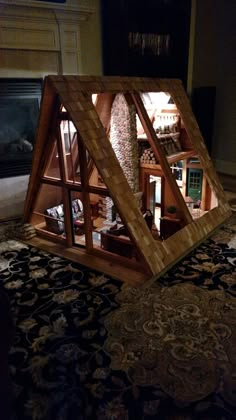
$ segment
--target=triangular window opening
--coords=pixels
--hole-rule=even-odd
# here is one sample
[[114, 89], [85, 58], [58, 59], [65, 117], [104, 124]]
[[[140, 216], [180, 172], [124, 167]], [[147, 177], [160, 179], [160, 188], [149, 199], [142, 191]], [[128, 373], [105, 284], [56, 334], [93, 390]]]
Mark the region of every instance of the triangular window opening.
[[[205, 237], [207, 229], [203, 227], [203, 222], [199, 222], [199, 233], [190, 227], [202, 219], [208, 221], [210, 231], [213, 220], [206, 217], [209, 212], [220, 207], [223, 199], [222, 189], [218, 187], [213, 168], [210, 172], [204, 156], [205, 148], [199, 136], [199, 143], [195, 138], [198, 127], [188, 120], [191, 111], [184, 93], [178, 84], [169, 92], [164, 82], [161, 91], [161, 81], [157, 81], [157, 91], [147, 90], [128, 89], [126, 80], [126, 89], [119, 91], [114, 91], [90, 92], [90, 94], [76, 93], [72, 90], [70, 101], [65, 93], [64, 103], [60, 105], [57, 116], [52, 116], [56, 126], [49, 131], [47, 153], [44, 157], [44, 165], [35, 170], [34, 178], [38, 188], [37, 197], [29, 199], [25, 214], [31, 214], [29, 220], [35, 227], [39, 235], [85, 251], [121, 264], [143, 270], [148, 276], [162, 271], [178, 255], [171, 240], [173, 235], [181, 240], [184, 231], [189, 239], [179, 243], [178, 256], [185, 252], [187, 245], [192, 246], [192, 237]], [[227, 210], [225, 206], [226, 210], [216, 213], [220, 219]], [[38, 139], [42, 152], [43, 157], [43, 142]], [[63, 90], [59, 96], [63, 102]]]
[[[163, 92], [153, 93], [143, 93], [141, 96], [147, 115], [152, 123], [152, 127], [160, 147], [156, 148], [152, 141], [149, 143], [150, 131], [145, 125], [145, 129], [140, 120], [143, 116], [139, 106], [139, 113], [136, 117], [138, 130], [137, 134], [139, 146], [139, 153], [141, 177], [143, 188], [147, 190], [146, 199], [146, 207], [149, 207], [154, 215], [154, 222], [158, 229], [162, 240], [166, 239], [185, 225], [182, 213], [184, 209], [186, 216], [186, 207], [191, 218], [195, 219], [200, 217], [212, 209], [217, 206], [217, 201], [214, 193], [209, 184], [196, 151], [186, 131], [183, 121], [177, 108], [173, 100], [170, 101], [170, 95]], [[167, 161], [183, 200], [176, 200], [176, 189], [173, 195], [173, 185], [169, 184], [171, 179], [168, 172], [169, 168], [163, 166]], [[141, 99], [136, 98], [136, 102]]]
[[[60, 180], [61, 180], [61, 174], [60, 167], [58, 159], [59, 157], [57, 137], [55, 136], [54, 136], [51, 142], [51, 151], [49, 152], [49, 156], [45, 163], [45, 166], [43, 172], [43, 177], [51, 179]], [[49, 140], [50, 142], [50, 137]]]
[[47, 184], [42, 181], [40, 184], [37, 196], [34, 206], [30, 221], [36, 228], [39, 231], [46, 237], [56, 239], [62, 242], [66, 243], [65, 217], [65, 213], [63, 201], [63, 188], [54, 184]]
[[[60, 122], [60, 129], [58, 133], [58, 141], [60, 145], [61, 154], [58, 155], [58, 158], [64, 162], [60, 164], [63, 165], [64, 171], [64, 177], [67, 182], [72, 182], [75, 184], [81, 184], [80, 171], [79, 157], [78, 134], [76, 128], [67, 113], [62, 112]], [[62, 115], [65, 114], [65, 116]]]

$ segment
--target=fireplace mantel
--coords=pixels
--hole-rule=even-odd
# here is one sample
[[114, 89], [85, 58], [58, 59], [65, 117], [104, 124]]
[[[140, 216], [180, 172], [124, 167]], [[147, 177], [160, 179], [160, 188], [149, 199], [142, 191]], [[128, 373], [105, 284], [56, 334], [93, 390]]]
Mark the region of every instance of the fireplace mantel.
[[[99, 0], [68, 0], [64, 3], [47, 2], [34, 0], [0, 0], [0, 78], [38, 78], [42, 79], [49, 74], [101, 74], [102, 65], [101, 60], [101, 37]], [[0, 187], [0, 221], [19, 216], [23, 213], [25, 195], [28, 183], [28, 175], [9, 177], [6, 170], [6, 178], [1, 178]]]
[[[3, 77], [33, 77], [31, 76], [41, 77], [47, 74], [84, 74], [88, 73], [88, 66], [88, 48], [94, 48], [93, 44], [97, 42], [92, 30], [98, 28], [98, 0], [93, 0], [75, 1], [69, 0], [65, 3], [43, 2], [35, 0], [0, 0], [0, 57], [1, 61], [0, 76]], [[89, 65], [93, 62], [89, 57]], [[92, 71], [93, 74], [97, 72]]]
[[41, 2], [38, 0], [0, 0], [0, 5], [5, 5], [10, 7], [13, 9], [15, 6], [18, 7], [41, 9], [45, 9], [64, 10], [74, 12], [78, 12], [86, 14], [90, 14], [95, 12], [96, 8], [91, 0], [79, 0], [81, 1], [75, 0], [68, 0], [64, 3], [59, 3], [51, 1], [45, 1]]

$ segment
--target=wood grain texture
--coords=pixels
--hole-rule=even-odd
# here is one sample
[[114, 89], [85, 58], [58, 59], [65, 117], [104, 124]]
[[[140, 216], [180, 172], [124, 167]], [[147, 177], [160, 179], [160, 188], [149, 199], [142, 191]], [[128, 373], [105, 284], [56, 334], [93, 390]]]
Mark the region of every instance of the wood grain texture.
[[[230, 208], [226, 201], [224, 192], [207, 151], [198, 126], [193, 114], [186, 94], [180, 81], [167, 79], [154, 79], [119, 77], [79, 76], [48, 76], [45, 81], [38, 129], [33, 161], [33, 166], [27, 196], [24, 219], [25, 222], [29, 220], [35, 198], [42, 175], [42, 168], [45, 163], [45, 150], [51, 150], [47, 143], [52, 141], [50, 134], [50, 125], [56, 110], [57, 97], [66, 109], [78, 132], [84, 148], [88, 151], [98, 170], [122, 219], [128, 228], [130, 237], [142, 258], [143, 268], [149, 276], [158, 276], [213, 232], [215, 228], [226, 220], [231, 214]], [[181, 211], [185, 227], [163, 242], [154, 240], [145, 222], [107, 136], [110, 120], [110, 109], [115, 93], [128, 94], [132, 97], [156, 157]], [[142, 92], [161, 92], [167, 92], [171, 95], [178, 109], [188, 136], [195, 152], [199, 158], [207, 180], [218, 201], [218, 207], [214, 208], [200, 218], [193, 220], [187, 208], [170, 169], [171, 160], [166, 157], [160, 147], [150, 120], [139, 95]], [[90, 229], [88, 225], [85, 232], [88, 238], [87, 257], [89, 263], [91, 251]], [[90, 96], [94, 93], [101, 93], [97, 111]], [[66, 175], [63, 160], [62, 167], [63, 179]], [[98, 263], [96, 267], [102, 267], [106, 270], [107, 265]], [[65, 193], [73, 188], [65, 184]], [[147, 281], [147, 274], [140, 279], [140, 281]], [[115, 277], [115, 273], [110, 267], [108, 271]], [[88, 188], [88, 178], [84, 181]], [[64, 154], [63, 150], [59, 150], [59, 154]], [[71, 236], [67, 244], [71, 243]], [[104, 254], [104, 258], [111, 258]], [[75, 249], [72, 255], [76, 255]]]

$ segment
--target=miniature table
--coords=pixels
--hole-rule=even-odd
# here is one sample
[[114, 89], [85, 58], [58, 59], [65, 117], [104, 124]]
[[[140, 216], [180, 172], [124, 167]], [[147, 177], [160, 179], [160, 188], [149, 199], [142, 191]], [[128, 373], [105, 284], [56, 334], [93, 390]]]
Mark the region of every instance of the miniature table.
[[184, 198], [186, 204], [188, 208], [190, 213], [192, 214], [192, 213], [194, 206], [194, 200], [191, 198], [193, 197], [187, 196]]
[[160, 218], [160, 233], [161, 239], [166, 239], [170, 236], [177, 232], [177, 231], [181, 229], [181, 220], [178, 218], [172, 218], [165, 216]]
[[84, 219], [76, 219], [78, 220], [74, 220], [75, 233], [79, 235], [85, 234], [84, 233], [84, 228], [85, 224]]

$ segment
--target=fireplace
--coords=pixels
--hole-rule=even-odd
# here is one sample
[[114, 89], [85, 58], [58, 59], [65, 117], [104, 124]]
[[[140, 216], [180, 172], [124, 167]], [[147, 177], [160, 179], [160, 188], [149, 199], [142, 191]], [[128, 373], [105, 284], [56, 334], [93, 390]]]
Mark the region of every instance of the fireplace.
[[8, 78], [1, 78], [0, 81], [0, 178], [5, 178], [23, 175], [30, 173], [35, 134], [37, 126], [42, 88], [42, 79]]

